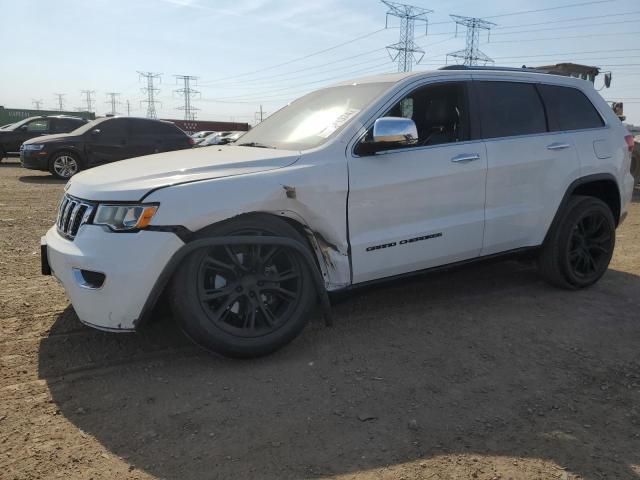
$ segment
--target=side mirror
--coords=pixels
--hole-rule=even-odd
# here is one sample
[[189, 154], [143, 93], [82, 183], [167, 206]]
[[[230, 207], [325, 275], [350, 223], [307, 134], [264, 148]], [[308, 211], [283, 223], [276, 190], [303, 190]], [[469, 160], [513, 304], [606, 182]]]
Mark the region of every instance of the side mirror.
[[411, 119], [400, 117], [383, 117], [376, 120], [373, 127], [373, 142], [378, 145], [383, 144], [388, 144], [398, 146], [415, 144], [418, 140], [417, 128], [415, 122]]
[[610, 88], [612, 79], [612, 74], [611, 72], [607, 72], [604, 76], [604, 84], [606, 88]]
[[102, 132], [101, 131], [100, 129], [93, 129], [92, 131], [91, 129], [91, 134], [94, 135], [98, 135]]

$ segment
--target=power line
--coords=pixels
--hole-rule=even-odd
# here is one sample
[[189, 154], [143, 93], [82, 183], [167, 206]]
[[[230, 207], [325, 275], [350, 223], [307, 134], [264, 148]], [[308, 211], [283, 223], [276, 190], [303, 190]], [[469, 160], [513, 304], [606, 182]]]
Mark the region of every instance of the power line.
[[524, 42], [538, 41], [559, 40], [567, 39], [586, 38], [593, 38], [610, 36], [631, 35], [638, 35], [637, 31], [633, 32], [626, 32], [604, 33], [594, 33], [582, 35], [567, 36], [549, 37], [537, 37], [537, 38], [505, 40], [492, 41], [493, 44], [500, 43], [505, 43]]
[[64, 98], [66, 95], [67, 94], [55, 93], [54, 96], [56, 97], [58, 105], [58, 109], [59, 111], [63, 111], [64, 109]]
[[82, 90], [81, 92], [83, 96], [84, 95], [86, 103], [86, 111], [88, 112], [92, 112], [94, 111], [93, 106], [94, 101], [91, 95], [95, 94], [95, 90]]
[[376, 30], [341, 43], [337, 45], [324, 49], [299, 57], [277, 64], [265, 67], [255, 70], [212, 80], [205, 83], [214, 83], [223, 80], [233, 79], [276, 68], [296, 62], [334, 50], [344, 46], [369, 37], [386, 30], [386, 28], [382, 28], [377, 30]]
[[596, 0], [592, 1], [577, 3], [558, 6], [517, 12], [500, 14], [486, 17], [484, 18], [501, 18], [509, 16], [537, 13], [556, 10], [575, 7], [586, 6], [595, 4], [610, 3], [616, 0]]
[[154, 86], [154, 82], [157, 78], [161, 83], [161, 75], [163, 74], [158, 73], [148, 72], [144, 72], [138, 71], [139, 75], [146, 80], [146, 86], [140, 90], [147, 95], [147, 99], [140, 102], [147, 104], [147, 118], [157, 118], [156, 109], [156, 103], [162, 103], [156, 100], [155, 101], [155, 96], [160, 90]]
[[111, 108], [110, 112], [108, 113], [111, 115], [117, 115], [118, 113], [116, 110], [116, 105], [120, 104], [118, 98], [121, 94], [117, 92], [108, 92], [107, 95], [108, 99], [105, 103], [109, 104]]
[[[385, 28], [388, 27], [389, 16], [400, 18], [400, 35], [398, 43], [386, 46], [387, 50], [397, 52], [393, 54], [389, 52], [393, 61], [398, 63], [398, 72], [408, 72], [412, 70], [414, 59], [418, 64], [424, 56], [425, 52], [415, 44], [414, 32], [416, 23], [424, 23], [426, 36], [428, 25], [428, 20], [427, 15], [434, 12], [430, 10], [410, 5], [394, 2], [387, 0], [381, 0], [389, 9], [386, 14]], [[419, 58], [416, 58], [415, 54], [420, 54]]]
[[184, 97], [184, 106], [177, 108], [184, 111], [184, 120], [195, 120], [197, 108], [192, 106], [191, 99], [195, 96], [200, 94], [200, 92], [191, 88], [191, 83], [196, 81], [198, 77], [186, 75], [175, 75], [177, 81], [183, 81], [183, 88], [174, 90], [174, 92], [178, 93]]
[[464, 64], [469, 66], [476, 65], [480, 62], [484, 64], [491, 63], [494, 61], [479, 49], [479, 38], [481, 30], [486, 30], [488, 37], [492, 27], [497, 24], [480, 18], [459, 16], [460, 15], [451, 15], [451, 17], [456, 23], [456, 36], [459, 25], [466, 27], [466, 44], [465, 49], [452, 52], [446, 55], [450, 57], [462, 59]]

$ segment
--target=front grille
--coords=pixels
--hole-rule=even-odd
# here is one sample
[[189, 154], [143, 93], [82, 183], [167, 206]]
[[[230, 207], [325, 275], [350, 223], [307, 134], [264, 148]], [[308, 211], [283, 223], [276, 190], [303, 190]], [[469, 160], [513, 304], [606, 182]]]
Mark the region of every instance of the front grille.
[[65, 195], [60, 203], [56, 222], [57, 230], [61, 235], [70, 240], [74, 239], [81, 225], [88, 223], [95, 207], [95, 205], [68, 195]]

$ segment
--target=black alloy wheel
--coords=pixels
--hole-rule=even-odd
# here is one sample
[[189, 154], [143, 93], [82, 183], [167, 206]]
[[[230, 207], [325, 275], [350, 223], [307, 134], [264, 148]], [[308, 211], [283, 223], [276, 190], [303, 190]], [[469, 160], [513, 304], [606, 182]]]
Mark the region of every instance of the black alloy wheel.
[[[214, 325], [233, 335], [241, 337], [256, 337], [271, 333], [281, 327], [295, 310], [300, 300], [302, 269], [301, 261], [294, 252], [279, 246], [255, 245], [253, 246], [225, 246], [212, 248], [201, 259], [198, 274], [198, 298], [206, 316]], [[248, 232], [237, 232], [241, 235]]]
[[606, 217], [602, 212], [595, 210], [588, 213], [581, 217], [574, 226], [568, 245], [568, 263], [574, 276], [583, 280], [589, 281], [607, 267], [610, 259], [614, 243], [613, 239], [614, 235], [610, 228]]

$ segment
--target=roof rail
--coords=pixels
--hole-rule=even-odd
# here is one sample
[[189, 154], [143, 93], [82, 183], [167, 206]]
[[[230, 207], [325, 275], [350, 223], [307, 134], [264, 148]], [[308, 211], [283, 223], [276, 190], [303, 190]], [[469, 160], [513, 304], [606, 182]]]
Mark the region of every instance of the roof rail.
[[546, 73], [546, 71], [534, 68], [526, 67], [524, 66], [519, 68], [517, 67], [511, 67], [489, 66], [478, 66], [456, 65], [445, 65], [447, 66], [440, 67], [439, 70], [472, 70], [495, 71], [504, 71], [523, 72]]

